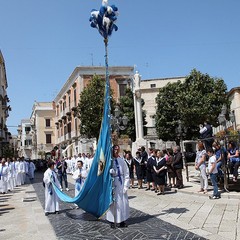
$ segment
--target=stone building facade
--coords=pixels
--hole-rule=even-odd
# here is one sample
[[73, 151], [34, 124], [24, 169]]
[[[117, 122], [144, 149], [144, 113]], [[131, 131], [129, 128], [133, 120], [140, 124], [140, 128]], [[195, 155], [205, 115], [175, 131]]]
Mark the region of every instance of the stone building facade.
[[[54, 100], [55, 108], [55, 126], [56, 124], [55, 133], [56, 139], [55, 141], [56, 145], [62, 148], [68, 147], [67, 152], [66, 150], [65, 155], [70, 156], [76, 155], [79, 153], [83, 153], [92, 152], [95, 148], [94, 139], [86, 139], [80, 136], [79, 125], [80, 127], [80, 122], [76, 115], [76, 109], [79, 102], [80, 95], [83, 90], [95, 74], [105, 79], [105, 67], [97, 66], [89, 66], [87, 67], [76, 67], [58, 94]], [[132, 79], [134, 72], [134, 68], [130, 66], [117, 66], [115, 67], [109, 67], [110, 86], [113, 91], [113, 96], [117, 102], [120, 96], [124, 95], [124, 91], [127, 86], [131, 84]]]
[[7, 149], [9, 145], [9, 141], [11, 137], [11, 133], [8, 130], [7, 123], [7, 119], [9, 115], [9, 111], [11, 111], [11, 108], [9, 104], [10, 101], [8, 96], [7, 93], [7, 88], [8, 86], [6, 73], [5, 62], [1, 50], [0, 52], [0, 157], [3, 157], [4, 155], [5, 150]]

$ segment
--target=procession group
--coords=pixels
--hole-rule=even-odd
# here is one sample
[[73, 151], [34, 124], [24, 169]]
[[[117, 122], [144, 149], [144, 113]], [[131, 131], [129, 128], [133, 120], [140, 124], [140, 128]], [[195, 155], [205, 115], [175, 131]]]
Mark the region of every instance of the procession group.
[[24, 159], [23, 157], [19, 158], [13, 158], [15, 157], [11, 158], [1, 158], [0, 161], [0, 192], [1, 194], [5, 194], [10, 191], [13, 191], [14, 188], [24, 184], [34, 179], [34, 172], [36, 169], [35, 165], [33, 161]]
[[[45, 188], [45, 215], [47, 216], [50, 214], [59, 214], [59, 200], [52, 183], [54, 180], [54, 184], [62, 191], [64, 186], [66, 191], [69, 191], [68, 186], [67, 175], [71, 175], [75, 181], [75, 197], [79, 194], [86, 180], [89, 175], [89, 171], [92, 164], [93, 156], [83, 154], [79, 154], [78, 157], [75, 156], [69, 160], [69, 158], [56, 159], [56, 161], [50, 160], [48, 162], [48, 169], [44, 173], [43, 181]], [[120, 153], [120, 149], [118, 145], [113, 146], [113, 157], [114, 159], [112, 168], [110, 173], [115, 180], [114, 183], [115, 201], [115, 205], [111, 205], [105, 216], [110, 223], [112, 228], [116, 226], [114, 225], [118, 222], [120, 227], [127, 227], [125, 220], [129, 218], [129, 207], [127, 191], [130, 186], [129, 170], [128, 166], [124, 160], [119, 154]], [[118, 214], [114, 214], [115, 211]]]

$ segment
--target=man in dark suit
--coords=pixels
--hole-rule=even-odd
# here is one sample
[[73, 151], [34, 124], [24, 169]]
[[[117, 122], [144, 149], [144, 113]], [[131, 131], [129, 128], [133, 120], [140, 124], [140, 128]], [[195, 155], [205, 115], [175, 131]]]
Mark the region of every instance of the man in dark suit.
[[67, 179], [67, 174], [66, 170], [67, 168], [67, 164], [63, 158], [62, 157], [61, 161], [58, 161], [57, 164], [57, 171], [60, 183], [63, 189], [63, 183], [62, 183], [64, 180], [66, 191], [69, 191]]

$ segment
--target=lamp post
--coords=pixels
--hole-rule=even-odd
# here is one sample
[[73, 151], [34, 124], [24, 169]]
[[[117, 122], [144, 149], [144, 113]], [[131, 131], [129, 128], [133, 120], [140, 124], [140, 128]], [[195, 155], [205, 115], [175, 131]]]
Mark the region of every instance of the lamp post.
[[224, 132], [225, 133], [224, 140], [220, 141], [221, 149], [221, 155], [223, 159], [223, 163], [224, 181], [224, 190], [227, 192], [229, 192], [227, 188], [228, 188], [227, 170], [227, 159], [225, 159], [225, 153], [224, 146], [225, 148], [227, 144], [226, 133], [226, 128], [227, 130], [226, 123], [226, 116], [227, 110], [226, 105], [223, 105], [222, 108], [221, 112], [218, 117], [218, 121], [221, 126], [223, 126]]
[[178, 120], [178, 125], [175, 131], [176, 131], [177, 137], [178, 137], [180, 142], [180, 146], [182, 154], [183, 161], [186, 169], [186, 175], [187, 181], [189, 181], [188, 170], [188, 166], [186, 162], [185, 161], [185, 156], [183, 150], [184, 152], [183, 139], [184, 134], [185, 136], [186, 129], [187, 128], [183, 127], [181, 120]]
[[233, 129], [236, 130], [237, 129], [236, 124], [235, 111], [234, 110], [230, 112], [229, 116], [231, 123], [232, 121]]
[[113, 130], [117, 132], [117, 136], [119, 136], [120, 130], [122, 131], [126, 129], [128, 122], [128, 117], [124, 114], [121, 118], [122, 113], [120, 109], [119, 110], [119, 106], [116, 106], [114, 110], [114, 115], [111, 115], [111, 125]]

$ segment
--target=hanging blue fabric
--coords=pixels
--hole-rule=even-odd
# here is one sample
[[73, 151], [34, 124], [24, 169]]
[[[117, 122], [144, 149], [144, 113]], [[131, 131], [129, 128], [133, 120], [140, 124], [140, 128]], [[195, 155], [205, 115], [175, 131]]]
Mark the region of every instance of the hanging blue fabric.
[[115, 159], [115, 162], [117, 169], [118, 178], [122, 186], [122, 180], [120, 170], [119, 164], [117, 159]]

